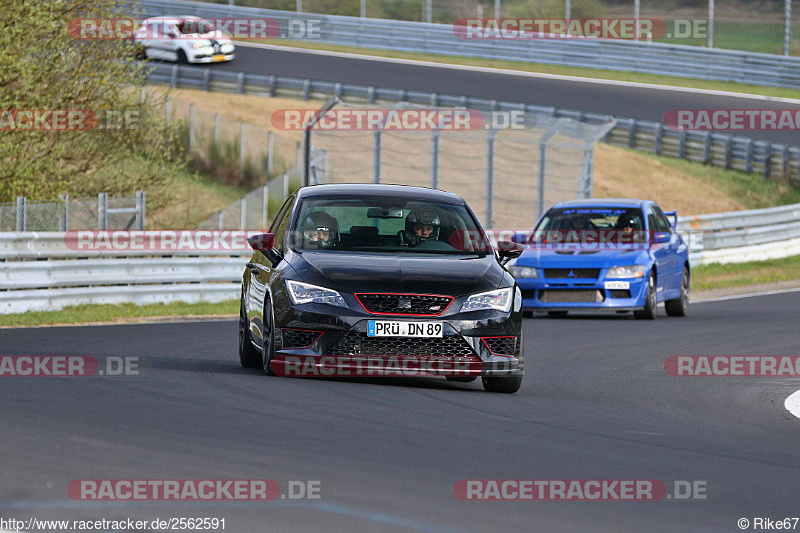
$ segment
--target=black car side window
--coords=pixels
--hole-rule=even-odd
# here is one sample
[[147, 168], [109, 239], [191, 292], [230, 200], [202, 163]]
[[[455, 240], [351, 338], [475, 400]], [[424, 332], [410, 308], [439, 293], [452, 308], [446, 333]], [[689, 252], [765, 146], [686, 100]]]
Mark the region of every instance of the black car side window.
[[289, 197], [282, 206], [278, 214], [274, 219], [269, 229], [269, 233], [275, 233], [278, 227], [280, 222], [283, 218], [285, 214], [286, 208], [293, 202], [293, 197]]
[[276, 219], [277, 223], [277, 226], [274, 231], [275, 235], [275, 242], [281, 252], [285, 247], [285, 239], [287, 227], [292, 214], [295, 201], [295, 196], [292, 196], [288, 199], [280, 219]]

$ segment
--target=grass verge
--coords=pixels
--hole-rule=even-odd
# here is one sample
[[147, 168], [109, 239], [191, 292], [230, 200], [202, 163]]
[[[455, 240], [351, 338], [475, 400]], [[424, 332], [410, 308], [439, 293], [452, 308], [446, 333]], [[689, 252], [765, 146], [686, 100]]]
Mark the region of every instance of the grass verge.
[[795, 280], [800, 280], [800, 255], [783, 258], [741, 263], [703, 265], [694, 268], [692, 274], [692, 291], [738, 287]]
[[526, 72], [583, 77], [587, 78], [634, 82], [652, 84], [743, 93], [776, 97], [800, 99], [800, 90], [750, 85], [731, 82], [710, 81], [668, 76], [562, 66], [513, 61], [493, 60], [467, 57], [393, 51], [292, 40], [278, 40], [270, 42], [270, 45], [339, 52], [382, 57], [434, 62], [448, 64], [514, 70]]
[[0, 327], [19, 327], [63, 325], [80, 325], [110, 323], [126, 323], [146, 320], [155, 320], [159, 318], [192, 317], [202, 316], [207, 317], [236, 316], [238, 312], [239, 300], [230, 300], [219, 303], [188, 303], [176, 302], [168, 304], [153, 304], [140, 306], [133, 304], [111, 305], [81, 305], [67, 308], [57, 311], [29, 312], [28, 313], [0, 315]]

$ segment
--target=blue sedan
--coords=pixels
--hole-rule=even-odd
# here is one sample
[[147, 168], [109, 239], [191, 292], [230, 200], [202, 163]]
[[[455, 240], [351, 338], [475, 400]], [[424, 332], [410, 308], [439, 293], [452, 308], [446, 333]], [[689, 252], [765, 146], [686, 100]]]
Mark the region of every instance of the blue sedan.
[[523, 312], [530, 317], [534, 311], [548, 312], [551, 316], [565, 316], [569, 311], [588, 310], [614, 310], [620, 312], [632, 311], [637, 319], [656, 319], [658, 303], [663, 302], [668, 316], [685, 316], [688, 310], [690, 271], [687, 246], [675, 229], [678, 215], [674, 212], [667, 213], [673, 218], [672, 224], [658, 205], [651, 201], [628, 199], [592, 199], [562, 202], [553, 206], [542, 216], [527, 242], [526, 251], [508, 266], [523, 294]]

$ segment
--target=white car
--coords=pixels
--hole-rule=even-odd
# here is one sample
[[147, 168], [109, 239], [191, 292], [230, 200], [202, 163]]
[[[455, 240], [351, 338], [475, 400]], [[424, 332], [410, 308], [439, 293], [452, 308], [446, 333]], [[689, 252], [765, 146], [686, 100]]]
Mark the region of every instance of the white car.
[[229, 61], [235, 58], [235, 48], [228, 35], [221, 30], [217, 30], [208, 20], [190, 16], [177, 17], [163, 16], [145, 19], [137, 31], [134, 38], [139, 50], [136, 54], [141, 58], [148, 58], [175, 61], [179, 63], [212, 63]]

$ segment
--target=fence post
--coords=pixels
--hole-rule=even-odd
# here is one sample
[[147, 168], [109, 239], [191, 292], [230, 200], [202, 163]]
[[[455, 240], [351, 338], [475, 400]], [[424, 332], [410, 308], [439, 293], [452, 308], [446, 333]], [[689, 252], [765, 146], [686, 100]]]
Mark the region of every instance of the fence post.
[[210, 70], [211, 69], [207, 68], [204, 70], [203, 79], [203, 83], [204, 89], [205, 91], [209, 91], [211, 90], [210, 85]]
[[486, 182], [486, 214], [485, 225], [490, 228], [493, 227], [492, 221], [493, 215], [494, 164], [494, 151], [495, 137], [497, 132], [493, 129], [489, 129], [487, 133], [487, 153]]
[[223, 211], [219, 211], [218, 214], [218, 230], [223, 230], [224, 222], [224, 218]]
[[26, 226], [27, 204], [26, 197], [17, 197], [16, 202], [16, 232], [22, 232], [26, 231]]
[[630, 125], [628, 133], [628, 144], [629, 148], [635, 148], [636, 141], [635, 136], [638, 124], [635, 119], [630, 119]]
[[789, 148], [787, 145], [785, 145], [782, 154], [782, 177], [785, 179], [789, 177], [790, 170], [791, 156]]
[[745, 171], [749, 173], [753, 171], [753, 160], [754, 144], [752, 139], [748, 139], [747, 142]]
[[545, 140], [539, 142], [539, 160], [538, 191], [537, 214], [537, 218], [541, 217], [544, 211], [545, 199], [545, 183], [546, 161], [546, 157], [547, 141]]
[[679, 135], [679, 147], [678, 158], [685, 159], [686, 151], [687, 132], [684, 130], [682, 130]]
[[268, 186], [266, 183], [262, 188], [262, 220], [261, 218], [262, 225], [262, 229], [266, 229], [268, 222], [268, 209], [269, 191]]
[[140, 103], [143, 104], [146, 102], [147, 92], [147, 86], [143, 85], [141, 89]]
[[725, 157], [725, 168], [730, 170], [732, 163], [732, 145], [733, 141], [732, 137], [727, 137], [725, 141], [724, 151]]
[[268, 96], [271, 97], [275, 97], [275, 92], [276, 78], [273, 74], [273, 76], [269, 76], [268, 81]]
[[59, 224], [59, 231], [64, 232], [68, 231], [68, 220], [69, 198], [68, 194], [61, 194], [60, 197], [60, 201], [63, 206], [60, 213]]
[[168, 96], [166, 100], [165, 109], [165, 117], [166, 123], [169, 123], [171, 119], [171, 98]]
[[663, 123], [657, 123], [655, 129], [654, 150], [654, 154], [659, 155], [661, 154], [661, 150], [663, 131]]
[[306, 79], [303, 83], [302, 92], [302, 96], [303, 100], [309, 100], [310, 96], [310, 89], [311, 81], [310, 79]]
[[288, 173], [284, 173], [283, 176], [283, 199], [285, 200], [289, 195], [289, 177]]
[[273, 132], [271, 129], [268, 133], [268, 152], [267, 173], [271, 176], [273, 171], [274, 163], [274, 139]]
[[190, 103], [189, 108], [189, 149], [190, 151], [194, 149], [195, 139], [194, 129], [195, 115], [195, 108], [194, 103]]
[[245, 163], [246, 159], [245, 140], [245, 126], [244, 122], [240, 122], [240, 157], [239, 155], [240, 163], [240, 179], [244, 181], [245, 173]]
[[146, 199], [146, 195], [145, 191], [136, 191], [136, 207], [138, 211], [137, 215], [138, 221], [138, 230], [145, 230]]
[[240, 72], [237, 77], [237, 93], [239, 94], [243, 94], [244, 92], [245, 78], [245, 74], [244, 72]]
[[107, 230], [107, 199], [108, 197], [107, 193], [102, 193], [102, 192], [98, 194], [98, 230]]
[[767, 142], [765, 147], [764, 166], [764, 179], [766, 180], [770, 179], [771, 175], [772, 155], [773, 150], [771, 142]]
[[178, 66], [177, 64], [173, 66], [171, 73], [171, 81], [170, 83], [172, 88], [177, 88], [178, 84]]
[[374, 132], [373, 151], [373, 183], [380, 183], [381, 161], [381, 130], [377, 130]]
[[[594, 145], [590, 143], [586, 143], [584, 155], [584, 159], [583, 182], [582, 186], [583, 192], [583, 198], [591, 198], [593, 195], [593, 167]], [[581, 198], [580, 193], [577, 199]]]
[[703, 156], [703, 163], [708, 164], [710, 160], [711, 136], [711, 132], [706, 132], [704, 137]]
[[375, 87], [373, 86], [369, 86], [367, 90], [367, 101], [370, 105], [371, 104], [375, 103]]
[[245, 231], [247, 224], [247, 201], [246, 197], [242, 197], [240, 201], [240, 229]]
[[438, 189], [438, 176], [439, 154], [439, 136], [440, 134], [438, 130], [433, 130], [431, 138], [431, 189]]
[[215, 113], [214, 118], [214, 147], [218, 146], [219, 142], [220, 121], [220, 117], [219, 113]]

